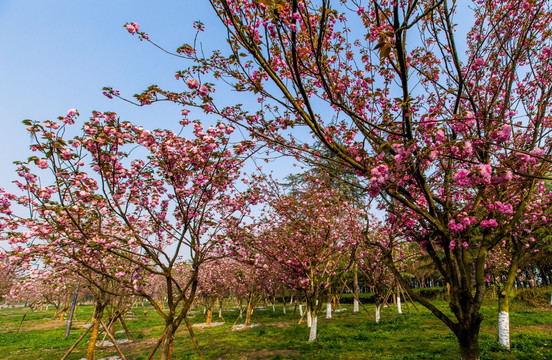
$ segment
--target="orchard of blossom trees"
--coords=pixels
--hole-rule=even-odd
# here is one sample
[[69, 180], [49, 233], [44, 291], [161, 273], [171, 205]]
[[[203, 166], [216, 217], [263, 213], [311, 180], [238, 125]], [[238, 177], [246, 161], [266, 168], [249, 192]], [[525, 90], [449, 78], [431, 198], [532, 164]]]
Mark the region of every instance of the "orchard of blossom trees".
[[[203, 23], [195, 22], [196, 42], [171, 51], [163, 48], [135, 22], [125, 24], [126, 32], [182, 60], [182, 69], [176, 69], [174, 88], [150, 87], [132, 97], [106, 86], [103, 94], [145, 106], [168, 100], [181, 106], [181, 133], [160, 129], [147, 130], [108, 112], [95, 112], [85, 123], [74, 108], [56, 121], [26, 121], [34, 156], [17, 163], [18, 193], [0, 192], [1, 234], [12, 247], [2, 254], [2, 291], [37, 304], [51, 303], [65, 313], [76, 286], [87, 288], [96, 305], [86, 359], [93, 359], [99, 331], [120, 322], [127, 302], [148, 301], [166, 325], [149, 358], [159, 352], [162, 359], [172, 359], [176, 331], [184, 324], [200, 357], [201, 349], [189, 320], [190, 310], [202, 303], [210, 323], [213, 310], [231, 299], [246, 309], [244, 323], [251, 326], [251, 314], [258, 301], [272, 302], [294, 298], [302, 313], [305, 302], [310, 341], [317, 341], [317, 326], [323, 303], [327, 303], [326, 317], [331, 319], [332, 303], [344, 290], [353, 293], [357, 312], [359, 281], [376, 296], [375, 322], [379, 321], [381, 307], [394, 296], [400, 309], [400, 299], [418, 302], [444, 323], [457, 338], [462, 359], [480, 359], [481, 306], [491, 290], [498, 294], [499, 343], [509, 350], [509, 299], [513, 288], [552, 284], [551, 245], [547, 230], [552, 219], [552, 103], [552, 15], [549, 1], [476, 1], [470, 3], [442, 0], [379, 1], [279, 0], [210, 0], [215, 18], [225, 26], [229, 47], [208, 53], [201, 49]], [[305, 173], [288, 177], [263, 173], [254, 161], [266, 155], [285, 154], [309, 169]], [[414, 290], [431, 282], [448, 287], [449, 312], [443, 310]], [[214, 93], [238, 93], [244, 104], [237, 104], [234, 97], [217, 97]], [[474, 19], [468, 30], [462, 18], [468, 16]]]

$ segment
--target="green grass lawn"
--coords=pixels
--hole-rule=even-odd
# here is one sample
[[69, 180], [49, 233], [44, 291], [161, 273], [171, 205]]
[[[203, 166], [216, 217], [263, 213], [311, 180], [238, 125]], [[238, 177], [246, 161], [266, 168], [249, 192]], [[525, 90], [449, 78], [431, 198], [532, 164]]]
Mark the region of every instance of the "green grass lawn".
[[[197, 337], [206, 359], [429, 359], [460, 359], [456, 337], [445, 326], [428, 311], [418, 305], [418, 312], [411, 307], [411, 315], [403, 305], [404, 314], [398, 315], [394, 306], [383, 309], [381, 324], [375, 324], [372, 318], [365, 313], [352, 314], [350, 305], [343, 305], [349, 310], [334, 314], [334, 319], [326, 320], [323, 315], [319, 320], [317, 343], [307, 343], [308, 329], [304, 323], [297, 325], [298, 314], [293, 315], [293, 309], [288, 309], [287, 315], [283, 315], [281, 307], [254, 312], [252, 321], [260, 326], [232, 332], [231, 328], [238, 315], [237, 311], [224, 311], [225, 325], [195, 330]], [[0, 309], [0, 360], [59, 359], [80, 335], [92, 312], [92, 306], [79, 306], [76, 312], [77, 318], [70, 336], [65, 339], [64, 334], [66, 322], [52, 320], [53, 311], [31, 311], [27, 308]], [[497, 307], [495, 301], [488, 301], [482, 310], [485, 317], [480, 336], [483, 359], [552, 359], [552, 307], [534, 308], [515, 302], [510, 306], [512, 352], [502, 351], [497, 342]], [[128, 359], [146, 359], [163, 327], [162, 321], [150, 307], [134, 309], [137, 314], [128, 319], [128, 326], [133, 337], [134, 343], [119, 345]], [[198, 359], [185, 328], [179, 330], [175, 343], [174, 359]], [[85, 356], [86, 338], [71, 355], [68, 359], [79, 359]], [[117, 354], [112, 346], [97, 350], [98, 358]], [[200, 310], [192, 320], [194, 324], [206, 321]], [[442, 309], [447, 309], [447, 302], [435, 302]], [[368, 303], [367, 308], [372, 312], [375, 306]], [[212, 317], [214, 322], [220, 322], [216, 314]]]

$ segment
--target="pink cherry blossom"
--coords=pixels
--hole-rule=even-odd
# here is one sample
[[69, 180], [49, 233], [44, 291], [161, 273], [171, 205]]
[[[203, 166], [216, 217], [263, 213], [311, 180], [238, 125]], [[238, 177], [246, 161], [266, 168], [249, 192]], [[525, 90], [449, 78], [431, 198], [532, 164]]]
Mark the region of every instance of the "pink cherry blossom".
[[187, 80], [186, 83], [190, 89], [197, 89], [199, 86], [199, 84], [197, 80], [193, 78], [191, 78]]

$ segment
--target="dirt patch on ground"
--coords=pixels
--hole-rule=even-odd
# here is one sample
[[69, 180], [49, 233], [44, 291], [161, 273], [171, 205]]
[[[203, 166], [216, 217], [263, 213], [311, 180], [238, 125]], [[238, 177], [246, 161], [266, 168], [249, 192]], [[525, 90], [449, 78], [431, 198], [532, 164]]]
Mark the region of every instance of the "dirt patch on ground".
[[545, 324], [535, 325], [525, 326], [525, 328], [540, 330], [545, 330], [552, 331], [552, 323], [550, 324]]
[[222, 322], [212, 322], [208, 325], [205, 323], [200, 323], [192, 325], [193, 328], [202, 329], [206, 328], [210, 328], [224, 325], [226, 323]]
[[126, 343], [118, 344], [124, 354], [136, 352], [148, 352], [152, 350], [154, 345], [157, 343], [158, 339], [156, 338], [147, 338], [149, 339], [138, 340], [134, 340], [131, 342]]
[[[277, 356], [286, 357], [298, 357], [301, 353], [295, 350], [273, 350], [271, 351], [267, 349], [263, 349], [261, 350], [248, 352], [247, 356], [240, 357], [240, 359], [248, 360], [259, 359], [259, 360], [264, 359], [273, 358]], [[224, 358], [220, 358], [216, 360], [221, 360]]]
[[62, 327], [64, 328], [67, 324], [67, 321], [61, 320], [63, 321], [57, 320], [50, 320], [40, 323], [33, 322], [32, 324], [27, 324], [23, 323], [22, 331], [24, 329], [25, 331], [30, 330], [49, 330]]
[[296, 324], [296, 322], [272, 322], [263, 324], [265, 326], [274, 326], [280, 328], [284, 328], [292, 326]]

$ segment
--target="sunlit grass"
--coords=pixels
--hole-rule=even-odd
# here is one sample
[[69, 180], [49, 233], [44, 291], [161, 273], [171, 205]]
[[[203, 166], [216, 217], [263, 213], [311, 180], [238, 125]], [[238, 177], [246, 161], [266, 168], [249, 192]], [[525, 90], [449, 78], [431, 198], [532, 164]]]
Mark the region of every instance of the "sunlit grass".
[[[299, 314], [290, 308], [285, 316], [280, 305], [276, 307], [276, 313], [270, 308], [254, 311], [252, 321], [260, 326], [232, 332], [231, 328], [238, 315], [238, 311], [224, 311], [225, 325], [204, 329], [196, 329], [196, 335], [206, 359], [428, 359], [459, 359], [459, 353], [456, 338], [441, 322], [419, 304], [417, 312], [410, 304], [410, 315], [404, 305], [402, 315], [397, 314], [394, 305], [383, 309], [381, 324], [375, 324], [373, 319], [364, 312], [352, 315], [350, 305], [343, 305], [348, 311], [335, 313], [333, 319], [325, 319], [324, 312], [319, 320], [318, 342], [307, 343], [308, 331], [304, 321], [298, 326]], [[83, 326], [89, 320], [92, 310], [92, 306], [79, 306], [77, 310], [77, 320], [69, 338], [64, 337], [65, 323], [52, 319], [53, 311], [31, 311], [26, 308], [0, 309], [0, 359], [12, 360], [59, 359], [84, 330]], [[484, 317], [480, 339], [483, 359], [552, 359], [552, 308], [534, 308], [516, 302], [511, 305], [511, 327], [512, 351], [508, 352], [501, 349], [497, 342], [497, 301], [487, 301], [482, 310]], [[121, 347], [128, 359], [146, 359], [157, 337], [162, 333], [163, 323], [150, 307], [135, 309], [135, 314], [131, 314], [127, 322], [134, 340], [133, 344], [122, 344]], [[179, 331], [175, 343], [174, 359], [198, 359], [184, 325]], [[86, 344], [85, 340], [68, 359], [79, 359], [84, 356]], [[116, 355], [114, 348], [98, 349], [97, 357]], [[199, 309], [192, 319], [193, 324], [206, 321]], [[446, 302], [436, 301], [436, 305], [445, 311], [448, 307]], [[367, 303], [366, 308], [373, 312], [374, 306]], [[215, 312], [213, 322], [220, 322]], [[16, 332], [21, 322], [21, 329]]]

